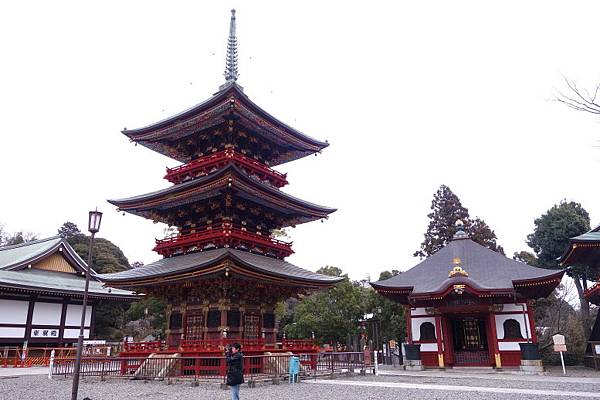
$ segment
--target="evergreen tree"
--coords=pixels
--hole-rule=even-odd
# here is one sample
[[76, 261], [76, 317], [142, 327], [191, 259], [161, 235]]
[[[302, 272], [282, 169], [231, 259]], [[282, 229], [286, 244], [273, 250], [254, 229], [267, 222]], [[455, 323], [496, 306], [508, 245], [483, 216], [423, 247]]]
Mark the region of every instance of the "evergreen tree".
[[500, 253], [504, 254], [503, 248], [496, 243], [497, 238], [494, 232], [482, 219], [478, 218], [471, 220], [467, 208], [463, 207], [457, 195], [446, 185], [441, 185], [434, 195], [431, 206], [432, 212], [427, 216], [430, 220], [427, 231], [424, 236], [425, 238], [421, 245], [420, 249], [413, 254], [422, 258], [430, 256], [445, 246], [452, 238], [456, 231], [456, 224], [459, 220], [463, 222], [465, 231], [473, 241]]
[[72, 237], [80, 235], [83, 235], [75, 223], [70, 222], [66, 221], [58, 230], [58, 234], [62, 237], [66, 239], [72, 238]]
[[[539, 266], [543, 268], [556, 269], [560, 268], [558, 260], [570, 245], [569, 238], [585, 233], [590, 230], [590, 221], [588, 212], [577, 202], [563, 202], [555, 205], [544, 214], [535, 220], [535, 229], [527, 238], [527, 244], [533, 249], [536, 254]], [[589, 303], [584, 297], [584, 292], [588, 284], [588, 280], [598, 279], [586, 265], [570, 266], [567, 274], [572, 277], [578, 292], [580, 302], [582, 322], [585, 330], [589, 334], [591, 322]]]

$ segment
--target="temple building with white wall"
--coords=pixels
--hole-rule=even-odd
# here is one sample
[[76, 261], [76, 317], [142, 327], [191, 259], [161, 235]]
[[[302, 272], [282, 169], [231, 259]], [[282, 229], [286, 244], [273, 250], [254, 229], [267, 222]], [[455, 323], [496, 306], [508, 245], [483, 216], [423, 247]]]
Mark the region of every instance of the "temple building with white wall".
[[[57, 236], [12, 246], [0, 247], [0, 346], [22, 345], [26, 340], [30, 346], [57, 346], [75, 343], [79, 334], [85, 281], [86, 264], [63, 237]], [[137, 297], [131, 292], [125, 290], [105, 288], [95, 277], [96, 273], [92, 270], [90, 274], [89, 297], [86, 315], [84, 337], [88, 339], [94, 337], [94, 320], [96, 304], [103, 301], [131, 301]]]

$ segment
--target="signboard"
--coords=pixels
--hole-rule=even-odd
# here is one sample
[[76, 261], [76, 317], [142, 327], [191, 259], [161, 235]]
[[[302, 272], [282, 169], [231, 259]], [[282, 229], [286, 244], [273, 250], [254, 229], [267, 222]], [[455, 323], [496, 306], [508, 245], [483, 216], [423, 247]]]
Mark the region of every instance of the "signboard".
[[84, 340], [83, 343], [85, 345], [106, 345], [106, 340]]
[[34, 338], [58, 338], [59, 334], [59, 330], [57, 329], [34, 328], [31, 332], [31, 337]]
[[554, 351], [560, 353], [562, 368], [563, 370], [563, 374], [566, 374], [565, 364], [564, 363], [563, 352], [566, 352], [567, 350], [565, 339], [564, 335], [558, 334], [557, 334], [552, 337], [554, 345]]
[[367, 347], [364, 351], [364, 360], [365, 368], [369, 368], [371, 365], [371, 352]]
[[600, 355], [600, 344], [596, 344], [595, 347], [595, 351], [596, 355]]
[[559, 345], [561, 344], [554, 344], [554, 352], [567, 352], [567, 348], [565, 344]]
[[552, 337], [554, 345], [554, 351], [557, 352], [566, 352], [567, 350], [565, 339], [564, 335], [557, 334]]

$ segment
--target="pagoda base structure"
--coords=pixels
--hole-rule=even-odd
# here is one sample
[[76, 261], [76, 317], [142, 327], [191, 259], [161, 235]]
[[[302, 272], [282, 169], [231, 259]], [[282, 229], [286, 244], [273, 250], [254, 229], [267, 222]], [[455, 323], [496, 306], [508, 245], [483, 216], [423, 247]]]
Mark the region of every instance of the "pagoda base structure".
[[524, 370], [532, 363], [541, 365], [537, 344], [533, 310], [531, 300], [548, 296], [560, 282], [565, 271], [552, 271], [533, 267], [513, 260], [471, 241], [460, 228], [448, 245], [406, 272], [388, 279], [371, 284], [377, 292], [390, 299], [405, 305], [408, 345], [417, 345], [408, 347], [414, 353], [420, 353], [421, 364], [427, 368], [468, 367], [520, 367]]
[[212, 356], [222, 354], [227, 344], [242, 343], [244, 353], [249, 355], [290, 351], [308, 353], [317, 352], [318, 348], [312, 340], [284, 340], [278, 343], [275, 309], [277, 303], [292, 297], [300, 297], [320, 288], [328, 287], [338, 282], [340, 278], [321, 275], [297, 267], [283, 260], [233, 249], [221, 248], [163, 259], [148, 265], [119, 273], [100, 275], [100, 279], [112, 287], [125, 288], [154, 297], [166, 300], [168, 307], [167, 311], [168, 325], [165, 341], [151, 342], [125, 343], [122, 356], [142, 357], [152, 354], [180, 354], [184, 356]]

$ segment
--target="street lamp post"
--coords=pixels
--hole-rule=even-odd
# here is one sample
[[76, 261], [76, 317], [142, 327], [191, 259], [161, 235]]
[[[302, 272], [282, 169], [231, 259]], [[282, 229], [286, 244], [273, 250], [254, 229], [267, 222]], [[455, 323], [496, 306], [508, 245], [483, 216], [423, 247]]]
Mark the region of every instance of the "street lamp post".
[[79, 384], [80, 370], [81, 360], [82, 354], [86, 312], [88, 295], [90, 270], [92, 262], [92, 251], [95, 234], [99, 231], [102, 215], [102, 213], [96, 210], [94, 211], [89, 211], [89, 220], [88, 229], [91, 234], [88, 253], [88, 259], [87, 263], [85, 285], [81, 319], [80, 328], [80, 332], [78, 337], [76, 357], [73, 376], [72, 395], [70, 400], [77, 400]]

